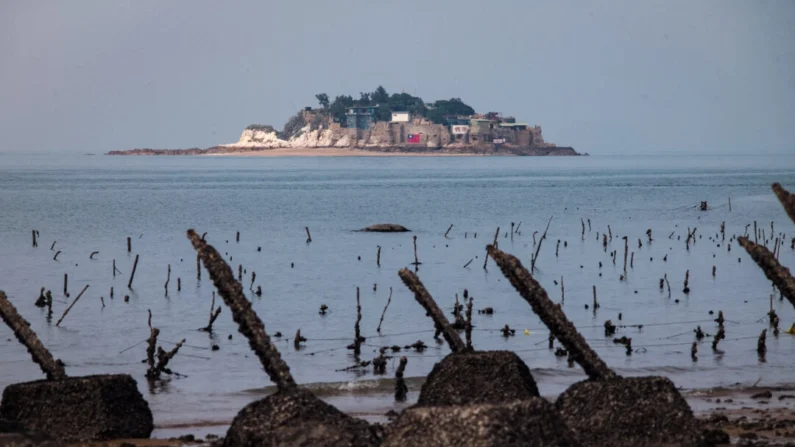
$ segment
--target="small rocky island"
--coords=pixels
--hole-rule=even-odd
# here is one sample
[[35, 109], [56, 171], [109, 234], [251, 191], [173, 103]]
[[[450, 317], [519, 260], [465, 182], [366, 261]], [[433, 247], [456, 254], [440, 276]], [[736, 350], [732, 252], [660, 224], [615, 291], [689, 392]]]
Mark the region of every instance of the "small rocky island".
[[[338, 96], [331, 102], [326, 93], [316, 94], [320, 108], [306, 107], [290, 118], [280, 132], [270, 125], [256, 124], [248, 126], [236, 143], [224, 144], [204, 149], [139, 149], [111, 151], [107, 155], [187, 155], [252, 153], [280, 149], [308, 149], [331, 148], [350, 151], [359, 151], [364, 154], [513, 155], [546, 156], [551, 155], [581, 155], [571, 147], [559, 147], [544, 140], [540, 126], [519, 122], [513, 117], [496, 112], [478, 113], [459, 98], [426, 103], [421, 98], [405, 93], [388, 94], [380, 85], [373, 93], [361, 93], [358, 100], [346, 95]], [[304, 155], [311, 155], [311, 151], [304, 151]]]

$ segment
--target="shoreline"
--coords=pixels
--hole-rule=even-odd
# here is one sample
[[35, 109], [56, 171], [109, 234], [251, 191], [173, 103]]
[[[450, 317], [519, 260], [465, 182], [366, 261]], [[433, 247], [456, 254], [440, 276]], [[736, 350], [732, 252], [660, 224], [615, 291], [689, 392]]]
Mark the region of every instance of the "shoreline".
[[142, 148], [138, 149], [109, 151], [104, 155], [125, 156], [231, 156], [238, 157], [242, 156], [259, 157], [474, 157], [497, 156], [588, 156], [588, 153], [579, 153], [570, 147], [563, 147], [541, 146], [536, 147], [496, 146], [456, 146], [433, 149], [425, 147], [398, 146], [346, 147], [250, 147], [216, 146], [205, 149], [194, 148], [186, 149], [160, 149]]
[[[718, 388], [683, 390], [683, 396], [703, 428], [724, 429], [732, 438], [732, 445], [736, 445], [742, 438], [763, 439], [775, 445], [791, 441], [795, 436], [795, 424], [792, 417], [795, 412], [795, 387], [752, 387]], [[81, 443], [67, 444], [72, 447], [95, 446], [119, 446], [126, 442], [141, 446], [180, 446], [192, 443], [183, 441], [187, 435], [210, 442], [224, 436], [232, 421], [223, 421], [215, 419], [184, 423], [156, 424], [151, 438], [145, 440], [137, 439], [115, 440], [98, 443]], [[361, 406], [349, 401], [347, 405], [340, 405], [348, 396], [319, 396], [325, 401], [340, 408], [346, 414], [375, 423], [389, 424], [386, 411], [393, 410], [399, 413], [416, 402], [420, 390], [414, 387], [410, 391], [411, 401], [401, 404], [396, 404], [391, 393], [379, 393], [372, 398], [379, 403], [376, 407]], [[548, 395], [542, 397], [554, 404], [556, 396]], [[770, 397], [751, 397], [769, 391]]]

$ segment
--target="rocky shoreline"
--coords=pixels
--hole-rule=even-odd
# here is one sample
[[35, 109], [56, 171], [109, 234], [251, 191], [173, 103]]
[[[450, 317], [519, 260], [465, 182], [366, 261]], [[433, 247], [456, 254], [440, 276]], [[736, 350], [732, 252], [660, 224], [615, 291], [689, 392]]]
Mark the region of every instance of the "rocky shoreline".
[[[347, 148], [343, 149], [337, 148], [332, 149], [344, 150], [354, 155], [360, 153], [363, 157], [375, 153], [382, 155], [441, 155], [484, 156], [574, 156], [589, 155], [577, 153], [572, 147], [550, 147], [546, 146], [534, 147], [523, 147], [483, 145], [481, 146], [468, 146], [446, 147], [436, 149], [424, 147], [408, 146], [384, 146]], [[105, 155], [130, 156], [189, 156], [212, 155], [258, 155], [270, 153], [278, 153], [277, 148], [224, 146], [215, 146], [205, 149], [196, 148], [182, 149], [156, 149], [146, 148], [108, 151]], [[310, 156], [315, 149], [319, 154], [324, 147], [312, 147], [290, 155]]]

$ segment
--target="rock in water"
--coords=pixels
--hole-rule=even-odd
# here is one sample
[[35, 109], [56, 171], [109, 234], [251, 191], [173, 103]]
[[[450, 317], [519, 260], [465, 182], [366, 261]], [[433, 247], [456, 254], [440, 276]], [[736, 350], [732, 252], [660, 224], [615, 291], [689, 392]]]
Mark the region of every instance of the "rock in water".
[[688, 404], [669, 379], [662, 377], [641, 377], [637, 378], [626, 378], [608, 381], [584, 381], [576, 383], [558, 397], [556, 407], [567, 424], [585, 446], [694, 446], [701, 445], [698, 425]]
[[13, 384], [5, 388], [0, 405], [0, 417], [19, 424], [27, 431], [45, 433], [63, 442], [79, 442], [98, 441], [122, 438], [148, 438], [153, 430], [153, 418], [149, 406], [138, 390], [136, 381], [130, 375], [97, 375], [82, 377], [76, 377], [50, 381], [46, 380]]
[[366, 227], [358, 231], [367, 232], [409, 232], [410, 230], [400, 225], [394, 224], [377, 224]]
[[324, 402], [307, 390], [297, 389], [286, 391], [279, 391], [263, 399], [253, 402], [242, 409], [234, 419], [226, 435], [224, 446], [232, 447], [257, 446], [348, 446], [361, 447], [378, 445], [383, 437], [383, 429], [378, 425], [371, 425], [366, 421], [353, 418]]
[[404, 411], [398, 419], [387, 427], [387, 432], [382, 447], [415, 446], [429, 447], [454, 446], [567, 446], [579, 446], [580, 444], [551, 404], [542, 398], [530, 398], [510, 403], [429, 407], [415, 407]]
[[495, 404], [540, 396], [536, 384], [527, 366], [515, 353], [508, 351], [489, 351], [479, 352], [475, 351], [449, 355], [434, 366], [421, 390], [417, 406], [432, 406], [478, 404]]

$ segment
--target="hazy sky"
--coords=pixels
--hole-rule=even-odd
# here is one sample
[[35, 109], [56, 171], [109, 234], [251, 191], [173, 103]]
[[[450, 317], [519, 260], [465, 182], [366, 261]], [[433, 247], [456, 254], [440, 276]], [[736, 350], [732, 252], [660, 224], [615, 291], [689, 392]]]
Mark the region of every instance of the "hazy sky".
[[702, 153], [771, 152], [795, 154], [795, 1], [486, 1], [480, 0], [252, 1], [47, 1], [5, 0], [0, 2], [0, 151], [26, 152], [57, 151], [92, 152], [141, 147], [164, 148], [206, 147], [237, 140], [243, 128], [252, 122], [281, 126], [299, 107], [316, 104], [315, 93], [355, 95], [382, 85], [391, 93], [403, 91], [431, 100], [459, 97], [481, 112], [494, 110], [543, 127], [546, 140], [596, 154], [692, 152]]

